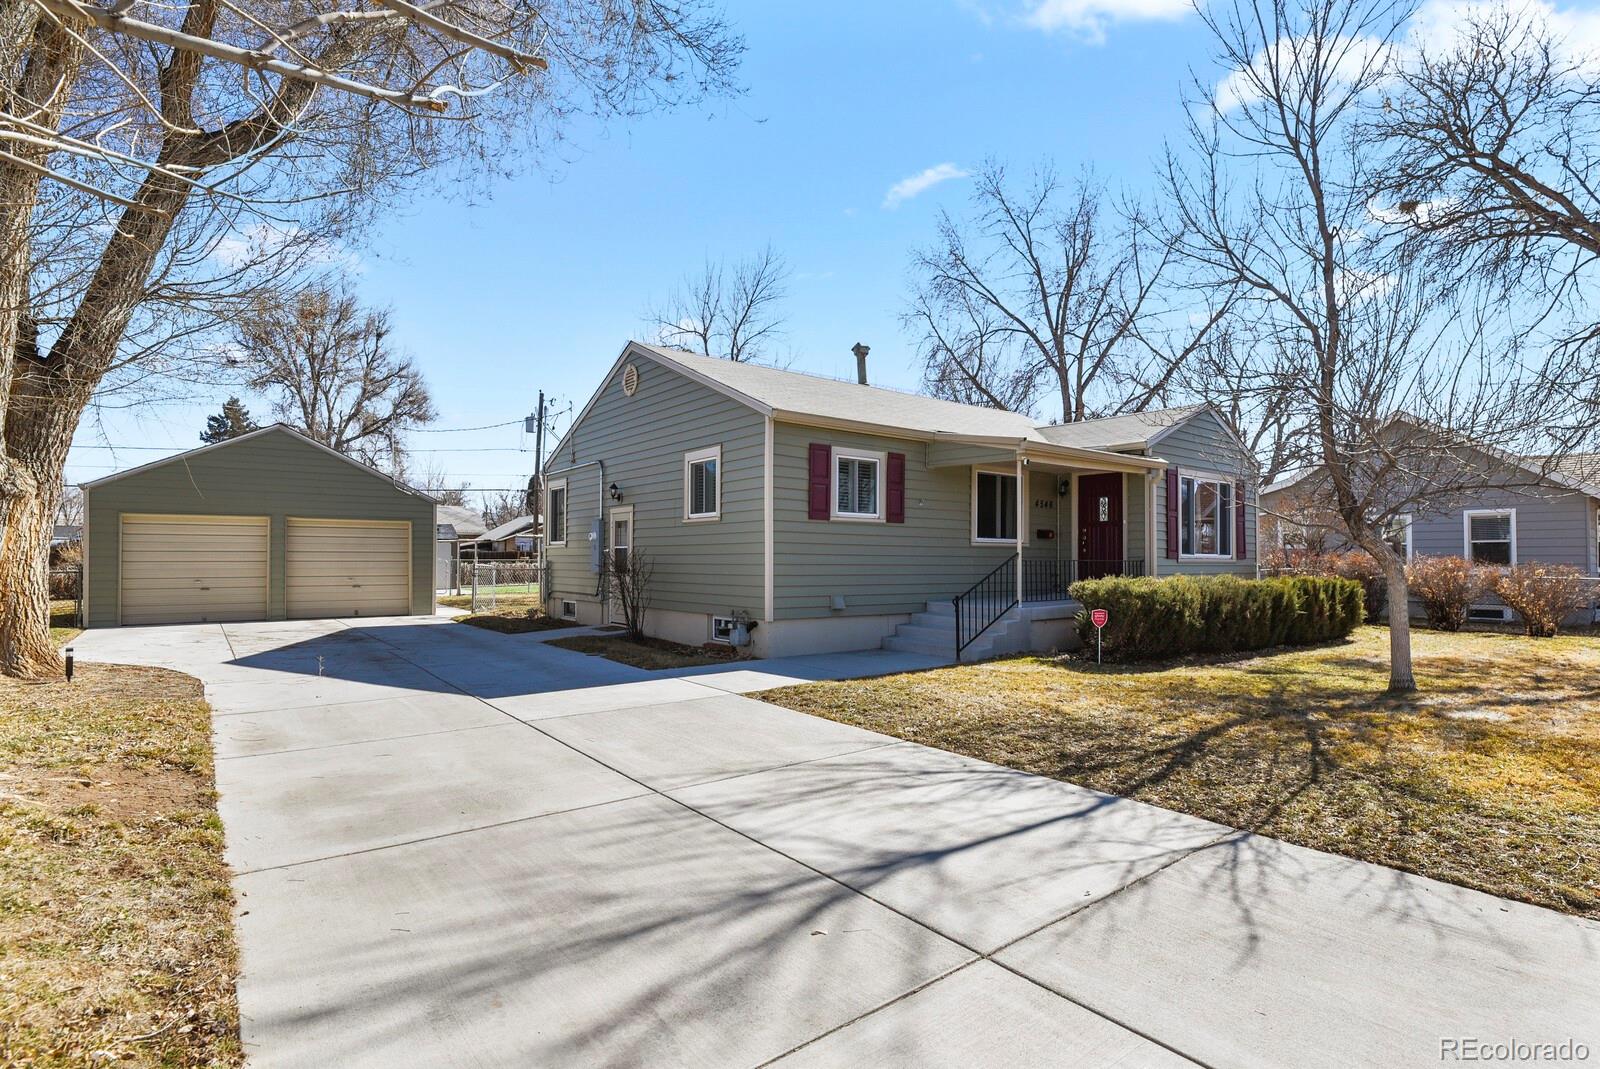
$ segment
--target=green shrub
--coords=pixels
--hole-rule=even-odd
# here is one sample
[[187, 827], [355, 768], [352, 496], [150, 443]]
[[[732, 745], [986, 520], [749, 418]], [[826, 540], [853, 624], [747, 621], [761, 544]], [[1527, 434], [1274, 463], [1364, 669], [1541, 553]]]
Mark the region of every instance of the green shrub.
[[[1168, 578], [1110, 578], [1079, 581], [1070, 588], [1071, 595], [1089, 608], [1105, 608], [1111, 617], [1101, 637], [1105, 656], [1118, 660], [1160, 659], [1193, 653], [1226, 652], [1322, 642], [1347, 635], [1364, 617], [1363, 587], [1357, 581], [1332, 577], [1298, 576], [1253, 580], [1234, 576], [1200, 577], [1177, 576]], [[1078, 619], [1079, 633], [1087, 648], [1094, 648], [1095, 632], [1086, 610]]]

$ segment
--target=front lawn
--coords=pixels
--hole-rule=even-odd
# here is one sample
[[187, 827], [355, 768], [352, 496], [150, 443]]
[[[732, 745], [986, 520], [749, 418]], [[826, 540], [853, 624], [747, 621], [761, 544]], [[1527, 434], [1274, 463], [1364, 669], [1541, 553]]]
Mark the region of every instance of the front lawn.
[[1385, 696], [1387, 630], [1363, 626], [1348, 642], [1218, 662], [1098, 668], [1079, 659], [1026, 657], [875, 679], [820, 683], [771, 691], [759, 696], [777, 704], [1321, 849], [1577, 914], [1600, 918], [1600, 639], [1586, 635], [1539, 640], [1498, 633], [1413, 632], [1419, 694], [1402, 700]]
[[61, 646], [75, 638], [82, 631], [77, 614], [78, 603], [74, 600], [53, 600], [50, 604], [50, 624], [51, 636], [56, 645]]
[[[495, 593], [493, 612], [503, 612], [510, 610], [519, 610], [526, 611], [539, 608], [541, 604], [537, 591], [529, 593], [526, 587], [520, 587], [514, 592]], [[469, 593], [458, 595], [445, 595], [437, 598], [437, 604], [442, 607], [472, 610], [472, 597]], [[487, 591], [480, 590], [479, 601], [487, 608], [489, 596]]]
[[198, 679], [158, 668], [79, 664], [74, 682], [25, 683], [0, 677], [0, 969], [0, 1064], [39, 1066], [122, 1065], [236, 1065], [240, 1063], [231, 893], [215, 799], [209, 713]]
[[651, 637], [632, 639], [623, 634], [592, 634], [550, 640], [547, 644], [587, 654], [603, 656], [614, 661], [649, 670], [660, 670], [720, 664], [739, 659], [740, 655], [730, 647], [693, 647]]

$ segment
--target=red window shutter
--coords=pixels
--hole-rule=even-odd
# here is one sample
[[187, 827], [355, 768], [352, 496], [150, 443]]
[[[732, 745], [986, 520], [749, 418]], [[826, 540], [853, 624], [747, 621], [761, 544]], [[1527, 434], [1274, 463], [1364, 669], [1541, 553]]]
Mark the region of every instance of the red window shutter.
[[1245, 485], [1238, 482], [1235, 486], [1235, 501], [1236, 535], [1235, 539], [1236, 559], [1241, 560], [1246, 559], [1246, 534]]
[[826, 520], [830, 519], [831, 447], [824, 443], [811, 443], [809, 447], [808, 518], [814, 520]]
[[1176, 560], [1179, 556], [1179, 529], [1180, 525], [1179, 504], [1179, 476], [1177, 468], [1168, 468], [1166, 479], [1166, 558]]
[[903, 523], [905, 519], [905, 457], [903, 453], [889, 452], [887, 456], [887, 469], [886, 488], [887, 492], [886, 511], [886, 521], [890, 523]]

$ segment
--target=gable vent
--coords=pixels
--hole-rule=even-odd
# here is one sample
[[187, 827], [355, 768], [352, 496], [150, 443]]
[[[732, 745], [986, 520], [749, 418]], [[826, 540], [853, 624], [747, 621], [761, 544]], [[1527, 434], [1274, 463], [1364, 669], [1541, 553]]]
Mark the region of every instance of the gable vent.
[[636, 392], [639, 385], [639, 374], [636, 365], [630, 363], [624, 368], [622, 379], [622, 388], [625, 395], [632, 397]]

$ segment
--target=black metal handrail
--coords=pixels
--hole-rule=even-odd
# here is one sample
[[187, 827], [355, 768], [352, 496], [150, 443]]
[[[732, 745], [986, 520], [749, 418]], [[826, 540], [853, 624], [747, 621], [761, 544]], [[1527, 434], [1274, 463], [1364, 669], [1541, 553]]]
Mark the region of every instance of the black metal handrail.
[[1115, 576], [1137, 577], [1145, 575], [1143, 559], [1104, 560], [1083, 560], [1036, 558], [1023, 561], [1023, 601], [1028, 602], [1067, 600], [1071, 584], [1081, 579]]
[[956, 623], [956, 661], [973, 641], [1017, 604], [1017, 556], [1013, 554], [964, 593], [953, 598]]

